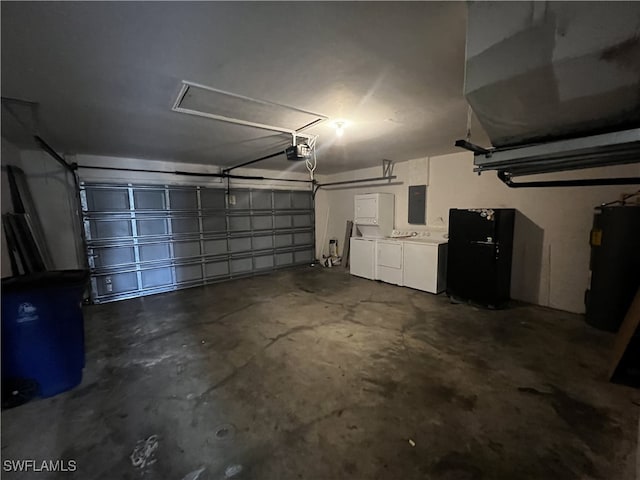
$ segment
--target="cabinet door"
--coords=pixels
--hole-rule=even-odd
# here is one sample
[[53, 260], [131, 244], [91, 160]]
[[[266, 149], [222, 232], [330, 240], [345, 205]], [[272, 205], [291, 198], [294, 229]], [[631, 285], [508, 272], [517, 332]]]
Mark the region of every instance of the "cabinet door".
[[404, 263], [403, 282], [405, 286], [416, 289], [433, 293], [437, 293], [438, 253], [438, 246], [414, 244], [405, 241], [404, 248]]
[[378, 223], [378, 196], [363, 196], [355, 198], [355, 223], [357, 224], [374, 225]]
[[375, 241], [356, 239], [351, 237], [350, 244], [350, 273], [353, 275], [359, 276], [370, 279], [374, 279], [375, 265]]

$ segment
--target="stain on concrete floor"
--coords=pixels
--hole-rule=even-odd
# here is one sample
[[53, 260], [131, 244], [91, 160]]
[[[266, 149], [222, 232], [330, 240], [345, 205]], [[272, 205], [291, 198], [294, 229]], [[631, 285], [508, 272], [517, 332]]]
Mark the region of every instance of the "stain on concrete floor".
[[[634, 473], [639, 391], [605, 382], [612, 336], [587, 326], [580, 316], [518, 303], [508, 310], [491, 311], [450, 303], [447, 298], [349, 276], [341, 269], [304, 268], [161, 295], [86, 308], [87, 363], [83, 383], [71, 392], [2, 412], [2, 459], [75, 459], [79, 469], [74, 473], [20, 475], [3, 472], [3, 478], [177, 479], [204, 467], [198, 480], [233, 478], [288, 479], [397, 478], [458, 479], [632, 479]], [[147, 467], [144, 478], [128, 459], [137, 441], [156, 434], [161, 438], [154, 465]]]

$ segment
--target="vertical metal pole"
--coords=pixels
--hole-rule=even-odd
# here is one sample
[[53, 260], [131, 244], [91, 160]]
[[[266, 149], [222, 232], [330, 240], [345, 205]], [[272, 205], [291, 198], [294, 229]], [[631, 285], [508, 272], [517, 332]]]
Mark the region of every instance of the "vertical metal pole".
[[127, 189], [128, 193], [130, 217], [134, 249], [134, 254], [136, 265], [136, 271], [138, 291], [139, 293], [143, 288], [140, 263], [141, 259], [139, 249], [139, 243], [135, 210], [134, 193], [132, 184], [129, 184]]
[[168, 185], [164, 185], [165, 207], [166, 214], [165, 221], [166, 230], [169, 237], [168, 243], [171, 262], [171, 267], [172, 284], [174, 289], [176, 289], [177, 278], [176, 275], [175, 259], [174, 250], [174, 241], [172, 232], [171, 211], [170, 190]]

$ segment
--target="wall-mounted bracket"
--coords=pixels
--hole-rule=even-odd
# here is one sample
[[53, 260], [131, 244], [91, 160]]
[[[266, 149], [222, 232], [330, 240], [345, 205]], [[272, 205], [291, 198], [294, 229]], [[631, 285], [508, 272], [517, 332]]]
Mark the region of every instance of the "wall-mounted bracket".
[[383, 177], [391, 177], [393, 174], [394, 163], [392, 160], [384, 159], [383, 160], [383, 165], [382, 163], [383, 173]]
[[474, 153], [474, 154], [489, 155], [491, 154], [491, 150], [481, 147], [470, 142], [469, 141], [460, 139], [456, 141], [454, 145], [461, 148], [465, 149]]

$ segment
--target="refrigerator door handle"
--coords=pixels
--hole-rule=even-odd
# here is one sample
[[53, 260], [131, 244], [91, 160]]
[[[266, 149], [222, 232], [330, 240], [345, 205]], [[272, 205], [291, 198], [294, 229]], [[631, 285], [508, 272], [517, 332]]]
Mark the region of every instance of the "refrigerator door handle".
[[470, 241], [471, 244], [479, 245], [487, 247], [493, 247], [494, 251], [495, 260], [498, 261], [499, 259], [500, 253], [499, 246], [500, 246], [499, 242], [489, 241]]

